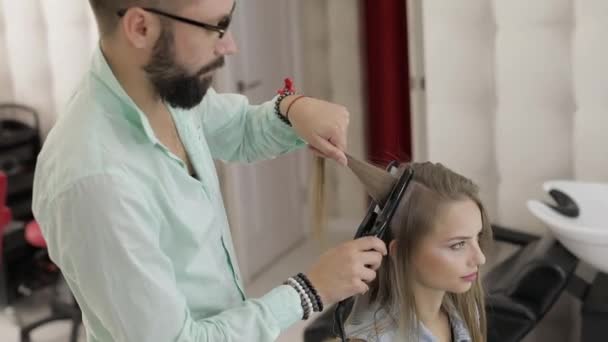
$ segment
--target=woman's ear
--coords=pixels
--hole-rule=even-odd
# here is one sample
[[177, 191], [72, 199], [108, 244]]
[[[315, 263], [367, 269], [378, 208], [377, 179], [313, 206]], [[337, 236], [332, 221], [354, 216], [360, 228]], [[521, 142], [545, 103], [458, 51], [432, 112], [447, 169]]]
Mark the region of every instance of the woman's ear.
[[389, 244], [388, 248], [389, 256], [393, 257], [396, 255], [397, 249], [397, 242], [394, 238]]

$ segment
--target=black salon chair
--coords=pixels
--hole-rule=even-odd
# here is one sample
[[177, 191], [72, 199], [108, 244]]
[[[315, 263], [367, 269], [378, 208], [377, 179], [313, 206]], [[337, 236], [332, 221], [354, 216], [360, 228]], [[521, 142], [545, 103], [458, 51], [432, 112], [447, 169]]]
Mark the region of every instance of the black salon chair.
[[496, 241], [517, 245], [521, 247], [518, 251], [490, 271], [484, 278], [484, 283], [486, 291], [486, 309], [488, 320], [488, 342], [514, 342], [521, 341], [543, 318], [568, 287], [578, 263], [578, 259], [568, 251], [561, 244], [550, 237], [541, 239], [532, 235], [518, 232], [495, 226], [494, 231]]
[[[495, 241], [521, 246], [517, 251], [490, 271], [484, 278], [484, 284], [487, 293], [486, 306], [488, 321], [488, 342], [517, 342], [524, 338], [542, 319], [568, 286], [579, 260], [569, 252], [558, 242], [550, 238], [541, 239], [536, 236], [507, 229], [497, 226], [493, 226]], [[304, 342], [316, 342], [323, 341], [336, 336], [333, 317], [334, 307], [326, 311], [304, 331]]]

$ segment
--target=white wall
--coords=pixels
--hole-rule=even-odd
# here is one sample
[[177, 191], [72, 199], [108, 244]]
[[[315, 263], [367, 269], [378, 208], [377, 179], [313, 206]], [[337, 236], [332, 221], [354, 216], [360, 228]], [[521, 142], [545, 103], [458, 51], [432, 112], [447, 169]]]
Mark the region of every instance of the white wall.
[[574, 93], [577, 109], [574, 115], [573, 146], [574, 175], [578, 179], [584, 179], [594, 181], [608, 181], [608, 154], [606, 150], [607, 142], [606, 133], [608, 129], [608, 98], [606, 94], [608, 82], [608, 42], [606, 38], [608, 34], [608, 2], [604, 0], [574, 0], [576, 24], [573, 37], [573, 59]]
[[89, 66], [90, 62], [90, 55], [97, 43], [97, 28], [88, 1], [78, 0], [61, 0], [61, 6], [55, 1], [38, 1], [42, 6], [47, 29], [48, 55], [50, 66], [53, 89], [52, 93], [56, 107], [57, 116], [61, 111]]
[[4, 0], [2, 5], [6, 28], [5, 35], [7, 43], [8, 67], [11, 74], [12, 85], [14, 90], [13, 101], [31, 106], [38, 110], [41, 116], [41, 125], [44, 130], [48, 130], [55, 117], [55, 104], [52, 95], [52, 87], [51, 71], [49, 67], [48, 50], [46, 31], [46, 23], [43, 14], [40, 1], [32, 0], [15, 1]]
[[6, 26], [5, 13], [6, 11], [0, 2], [0, 102], [4, 102], [12, 100], [14, 96], [13, 92], [13, 88], [12, 75], [10, 72], [9, 67], [7, 44], [8, 44], [6, 32]]

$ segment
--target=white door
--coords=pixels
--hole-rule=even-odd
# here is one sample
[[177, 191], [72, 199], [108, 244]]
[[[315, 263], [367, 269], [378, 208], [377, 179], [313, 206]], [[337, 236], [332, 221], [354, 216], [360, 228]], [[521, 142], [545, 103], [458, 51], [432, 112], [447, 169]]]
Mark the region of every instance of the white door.
[[[305, 238], [309, 213], [306, 204], [307, 197], [308, 167], [306, 151], [300, 151], [290, 155], [250, 165], [220, 165], [220, 175], [236, 250], [244, 280], [248, 282]], [[300, 79], [299, 40], [297, 17], [297, 0], [248, 0], [238, 2], [231, 29], [239, 47], [239, 53], [229, 58], [225, 69], [218, 75], [217, 84], [218, 91], [239, 92], [245, 94], [254, 105], [271, 99], [282, 86], [284, 77], [292, 77], [297, 85]]]
[[426, 114], [426, 102], [424, 52], [423, 11], [423, 7], [422, 0], [407, 0], [408, 41], [408, 47], [410, 71], [410, 98], [411, 108], [413, 143], [413, 157], [414, 161], [424, 161], [428, 160], [427, 121]]

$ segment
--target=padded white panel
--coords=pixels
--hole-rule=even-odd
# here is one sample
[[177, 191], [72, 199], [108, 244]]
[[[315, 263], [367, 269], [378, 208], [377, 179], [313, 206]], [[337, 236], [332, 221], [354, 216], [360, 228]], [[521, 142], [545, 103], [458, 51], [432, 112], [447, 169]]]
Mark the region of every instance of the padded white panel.
[[482, 194], [491, 215], [495, 216], [496, 209], [495, 200], [495, 165], [493, 155], [494, 148], [492, 131], [495, 106], [493, 64], [494, 66], [494, 25], [490, 3], [486, 0], [451, 1], [437, 0], [424, 0], [423, 11], [427, 104], [427, 138], [428, 158], [433, 161], [441, 162], [452, 169], [471, 178], [481, 186]]
[[496, 40], [496, 85], [499, 105], [518, 105], [552, 107], [572, 112], [573, 108], [571, 61], [571, 27], [516, 26], [506, 25], [498, 29]]
[[[528, 0], [493, 0], [495, 21], [499, 27], [506, 26], [512, 27], [527, 26], [567, 26], [572, 24], [572, 11], [573, 9], [572, 0], [536, 0], [532, 1]], [[465, 1], [455, 1], [461, 3]]]
[[8, 14], [3, 6], [2, 2], [0, 2], [0, 103], [5, 102], [12, 102], [13, 98], [13, 89], [12, 76], [9, 70], [9, 64], [7, 46], [7, 41], [5, 21], [5, 16]]
[[463, 7], [472, 7], [469, 13], [458, 7], [452, 8], [453, 2], [447, 2], [440, 0], [431, 0], [423, 2], [427, 87], [428, 103], [444, 102], [459, 103], [474, 103], [494, 104], [494, 78], [493, 73], [494, 45], [494, 25], [491, 19], [491, 10], [486, 0], [476, 0], [458, 3]]
[[608, 182], [608, 111], [606, 106], [601, 109], [592, 108], [590, 109], [582, 109], [577, 112], [575, 116], [574, 132], [574, 153], [575, 171], [576, 179], [580, 180], [600, 182]]
[[[572, 113], [561, 113], [558, 108], [538, 106], [525, 106], [505, 105], [498, 108], [496, 120], [496, 156], [499, 166], [500, 187], [512, 187], [511, 183], [536, 181], [538, 182], [550, 179], [570, 177], [570, 170], [572, 163], [571, 142], [572, 128]], [[518, 205], [525, 209], [525, 202], [521, 202], [518, 196]], [[542, 193], [542, 189], [536, 188], [537, 192]]]
[[42, 1], [34, 0], [2, 0], [3, 8], [7, 14], [5, 18], [7, 43], [10, 62], [9, 66], [13, 81], [15, 101], [29, 105], [38, 110], [41, 116], [41, 127], [45, 135], [48, 131], [55, 118], [55, 108], [53, 98], [53, 91], [48, 53], [48, 48], [46, 30], [46, 25], [41, 6]]
[[576, 179], [583, 180], [608, 182], [608, 154], [607, 150], [608, 142], [608, 98], [607, 94], [608, 84], [608, 46], [606, 39], [608, 32], [608, 1], [602, 0], [576, 0], [575, 3], [577, 27], [574, 36], [574, 82], [576, 101], [578, 108], [574, 122], [574, 141], [573, 148]]
[[90, 64], [90, 59], [93, 45], [91, 41], [93, 38], [89, 3], [81, 0], [62, 0], [60, 5], [54, 1], [41, 1], [47, 28], [50, 63], [52, 75], [54, 100], [56, 107], [55, 112], [60, 116], [67, 101], [80, 81], [85, 71]]
[[538, 198], [543, 196], [540, 185], [543, 180], [555, 178], [570, 178], [572, 174], [572, 117], [575, 110], [572, 89], [571, 37], [572, 29], [572, 5], [569, 0], [537, 0], [533, 1], [517, 0], [494, 0], [494, 7], [497, 24], [496, 49], [496, 86], [498, 106], [496, 117], [496, 157], [500, 182], [498, 188], [498, 222], [508, 226], [540, 232], [544, 231], [543, 227], [527, 210], [525, 203], [528, 198]]

